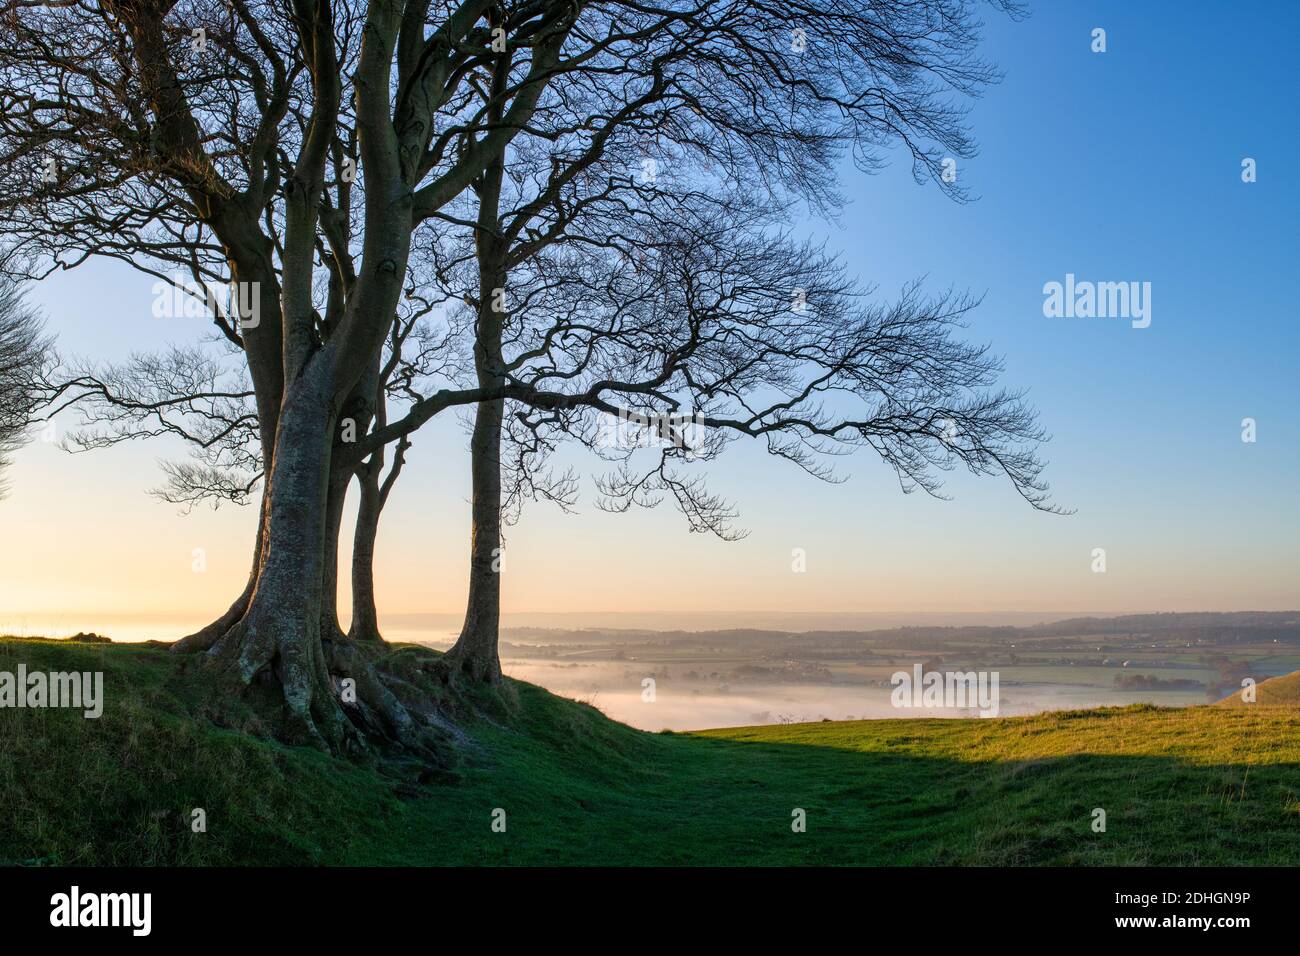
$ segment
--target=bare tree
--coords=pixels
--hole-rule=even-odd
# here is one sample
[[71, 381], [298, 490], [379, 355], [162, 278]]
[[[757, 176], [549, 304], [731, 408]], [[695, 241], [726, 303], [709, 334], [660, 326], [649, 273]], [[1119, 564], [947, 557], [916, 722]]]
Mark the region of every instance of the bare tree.
[[[676, 378], [697, 356], [685, 341], [677, 353], [662, 348], [678, 330], [669, 326], [658, 341], [645, 325], [631, 335], [623, 323], [635, 301], [609, 301], [609, 288], [629, 296], [629, 285], [614, 278], [627, 261], [645, 261], [655, 237], [677, 233], [681, 222], [725, 230], [735, 255], [754, 234], [781, 228], [785, 207], [795, 200], [830, 211], [838, 202], [824, 169], [780, 157], [822, 158], [826, 131], [815, 123], [800, 131], [781, 126], [755, 96], [756, 115], [726, 125], [722, 150], [688, 118], [703, 112], [698, 91], [682, 89], [669, 56], [646, 71], [654, 78], [636, 98], [605, 98], [602, 87], [582, 88], [585, 109], [601, 123], [576, 124], [572, 109], [539, 110], [525, 131], [471, 183], [472, 193], [447, 205], [436, 218], [468, 230], [469, 239], [440, 262], [440, 280], [470, 305], [477, 385], [493, 391], [513, 382], [535, 391], [558, 381], [570, 386], [589, 370], [573, 363], [574, 355], [602, 353], [609, 392], [648, 354], [662, 359], [660, 383], [674, 382], [680, 394], [625, 416], [659, 428], [715, 395], [694, 373]], [[562, 494], [532, 484], [536, 454], [551, 447], [547, 435], [574, 431], [576, 406], [527, 406], [508, 416], [505, 399], [478, 403], [471, 440], [472, 518], [469, 596], [462, 633], [444, 662], [448, 672], [494, 683], [501, 676], [497, 651], [503, 518], [524, 491], [569, 503], [573, 491], [567, 475], [556, 484]], [[958, 8], [941, 5], [900, 14], [890, 23], [896, 46], [871, 67], [888, 110], [854, 116], [858, 147], [903, 144], [915, 159], [919, 179], [932, 169], [934, 142], [964, 156], [969, 144], [957, 111], [936, 107], [919, 64], [935, 64], [954, 90], [969, 94], [993, 75], [960, 54], [970, 39], [967, 23], [937, 44], [930, 16], [947, 15]], [[670, 496], [688, 517], [690, 529], [733, 538], [735, 511], [668, 451], [645, 473], [623, 468], [601, 482], [602, 507], [622, 510]], [[753, 282], [776, 294], [761, 309], [781, 313], [795, 304], [835, 312], [837, 299], [856, 295], [849, 280], [814, 250], [786, 243], [760, 247], [785, 262], [764, 262], [751, 244], [737, 275], [720, 275], [718, 282]], [[899, 350], [935, 345], [934, 368], [953, 360], [950, 380], [934, 383], [945, 397], [988, 385], [998, 369], [981, 350], [962, 357], [954, 340], [924, 327], [930, 305], [953, 320], [974, 304], [957, 296], [923, 304], [918, 287], [907, 289], [897, 307], [900, 339], [913, 333], [927, 342], [899, 342]], [[798, 380], [797, 332], [778, 320], [762, 358], [735, 349], [712, 356], [713, 370], [757, 414], [750, 391], [786, 383], [790, 397]], [[825, 422], [788, 420], [766, 433], [769, 449], [827, 478], [831, 472], [813, 460], [849, 433], [815, 434]], [[935, 453], [914, 436], [876, 448], [910, 486], [937, 493], [933, 470], [951, 466], [952, 449]], [[1014, 395], [984, 407], [984, 423], [1030, 444], [1040, 436]], [[506, 45], [483, 72], [483, 108], [494, 123], [495, 93], [510, 76], [512, 51]], [[1043, 504], [1033, 462], [1013, 453], [1005, 470], [1035, 505]], [[693, 434], [688, 458], [698, 464], [722, 449], [725, 437]], [[510, 437], [514, 451], [511, 507], [502, 497], [502, 435]], [[697, 266], [717, 277], [729, 254], [712, 234], [703, 245], [716, 258]], [[671, 301], [639, 286], [635, 293], [661, 323]], [[885, 381], [840, 382], [839, 388], [878, 389], [889, 400]], [[667, 272], [667, 283], [700, 281], [686, 270]], [[791, 28], [792, 51], [808, 40], [803, 27]], [[390, 434], [421, 422], [419, 407]], [[674, 387], [661, 383], [653, 397], [661, 399]], [[949, 182], [937, 180], [956, 199], [964, 198]], [[859, 157], [869, 170], [876, 159], [865, 150]], [[800, 369], [812, 373], [820, 356]]]
[[[9, 465], [9, 457], [26, 439], [42, 397], [42, 382], [53, 355], [51, 341], [44, 333], [42, 320], [38, 311], [27, 303], [22, 290], [13, 282], [0, 278], [0, 478]], [[6, 492], [6, 485], [0, 480], [0, 497]]]
[[[972, 146], [950, 97], [974, 92], [993, 75], [976, 55], [971, 0], [928, 0], [900, 5], [826, 0], [789, 7], [754, 0], [625, 2], [550, 0], [427, 2], [203, 0], [6, 0], [0, 34], [0, 227], [42, 264], [35, 276], [105, 255], [156, 275], [183, 269], [232, 290], [213, 315], [219, 331], [242, 350], [256, 406], [265, 482], [258, 544], [247, 597], [228, 629], [187, 646], [206, 650], [215, 677], [241, 687], [262, 676], [283, 689], [286, 734], [335, 750], [364, 742], [357, 723], [405, 741], [419, 737], [416, 719], [379, 677], [368, 656], [321, 634], [336, 457], [349, 469], [444, 408], [507, 399], [555, 413], [610, 413], [637, 401], [673, 412], [706, 367], [707, 426], [764, 438], [777, 453], [802, 462], [810, 445], [849, 439], [873, 444], [919, 483], [924, 466], [945, 461], [936, 413], [966, 414], [969, 437], [956, 453], [978, 468], [1000, 468], [1036, 495], [1035, 461], [994, 442], [1031, 437], [1011, 398], [958, 396], [985, 383], [980, 356], [951, 351], [948, 362], [895, 363], [874, 353], [890, 324], [835, 316], [802, 328], [778, 351], [735, 310], [715, 313], [743, 331], [718, 327], [708, 309], [734, 297], [694, 286], [689, 267], [694, 225], [666, 246], [654, 231], [636, 230], [636, 241], [691, 311], [655, 310], [644, 362], [602, 370], [603, 352], [553, 372], [531, 367], [494, 385], [439, 389], [345, 449], [337, 433], [349, 402], [366, 400], [370, 376], [407, 282], [417, 237], [533, 129], [566, 147], [546, 175], [561, 189], [580, 183], [593, 147], [618, 130], [637, 131], [653, 157], [661, 148], [696, 194], [727, 185], [782, 202], [792, 195], [833, 206], [836, 162], [846, 152], [871, 169], [885, 144], [902, 144], [919, 178], [939, 178], [943, 155], [967, 155]], [[755, 409], [709, 364], [749, 340], [759, 351], [742, 369], [773, 360], [793, 384], [783, 400]], [[872, 396], [881, 374], [917, 388], [910, 405], [885, 396], [846, 418], [816, 404], [833, 393]], [[655, 480], [679, 497], [691, 491], [665, 468]], [[356, 680], [356, 706], [339, 698], [335, 680]], [[542, 186], [536, 199], [563, 208], [555, 189]], [[922, 309], [923, 321], [942, 324], [950, 311]], [[813, 333], [845, 336], [843, 343], [805, 340]], [[509, 71], [494, 76], [504, 50]]]

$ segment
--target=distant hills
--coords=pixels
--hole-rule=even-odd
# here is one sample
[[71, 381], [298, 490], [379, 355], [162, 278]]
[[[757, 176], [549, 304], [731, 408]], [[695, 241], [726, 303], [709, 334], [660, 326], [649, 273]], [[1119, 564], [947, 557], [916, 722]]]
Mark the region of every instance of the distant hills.
[[747, 628], [704, 630], [658, 630], [635, 628], [564, 628], [516, 627], [503, 629], [503, 641], [515, 644], [594, 644], [605, 645], [659, 643], [706, 644], [719, 647], [744, 645], [752, 648], [801, 642], [821, 644], [880, 644], [897, 647], [927, 647], [950, 642], [1009, 643], [1076, 636], [1158, 636], [1164, 640], [1224, 643], [1276, 642], [1300, 645], [1300, 611], [1266, 612], [1246, 611], [1242, 612], [1171, 612], [1102, 617], [1082, 617], [1025, 626], [924, 626], [863, 630], [823, 630], [793, 631]]

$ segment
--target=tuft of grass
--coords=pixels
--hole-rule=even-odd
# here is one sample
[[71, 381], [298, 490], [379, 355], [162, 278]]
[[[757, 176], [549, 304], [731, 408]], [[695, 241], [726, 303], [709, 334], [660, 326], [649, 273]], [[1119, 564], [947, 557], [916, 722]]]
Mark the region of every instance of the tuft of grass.
[[[64, 710], [0, 710], [0, 862], [37, 864], [620, 865], [976, 864], [981, 865], [1297, 865], [1300, 861], [1300, 709], [1280, 706], [1159, 708], [1145, 705], [1014, 718], [825, 722], [663, 734], [642, 733], [533, 685], [510, 681], [499, 706], [461, 717], [457, 758], [451, 770], [392, 765], [362, 766], [217, 727], [201, 715], [199, 674], [157, 647], [1, 639], [0, 670], [104, 670], [107, 703], [98, 721]], [[206, 833], [190, 828], [194, 808], [206, 810]], [[806, 811], [807, 832], [791, 831], [795, 809]], [[1106, 810], [1106, 832], [1091, 830], [1096, 808]]]

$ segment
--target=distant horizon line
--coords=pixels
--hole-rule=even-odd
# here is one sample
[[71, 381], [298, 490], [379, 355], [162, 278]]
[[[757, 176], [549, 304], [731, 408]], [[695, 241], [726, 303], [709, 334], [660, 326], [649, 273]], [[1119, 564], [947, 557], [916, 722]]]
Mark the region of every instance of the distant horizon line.
[[[1134, 616], [1217, 614], [1300, 614], [1300, 609], [1220, 608], [1189, 610], [1073, 610], [815, 611], [783, 610], [705, 611], [631, 610], [578, 611], [511, 611], [501, 613], [501, 629], [543, 628], [566, 629], [599, 628], [638, 630], [829, 630], [884, 629], [919, 626], [1031, 626], [1081, 618], [1104, 619]], [[16, 636], [52, 636], [82, 632], [110, 634], [116, 627], [135, 632], [137, 641], [145, 631], [160, 636], [174, 630], [177, 638], [205, 624], [207, 613], [164, 611], [138, 613], [65, 611], [6, 614], [0, 610], [0, 633]], [[380, 613], [380, 626], [384, 631], [459, 629], [464, 612], [419, 611]]]
[[[1222, 607], [1218, 608], [1110, 610], [1083, 609], [1075, 610], [1016, 610], [1012, 609], [927, 611], [906, 609], [898, 610], [793, 611], [744, 609], [733, 611], [656, 610], [586, 611], [503, 611], [500, 617], [687, 617], [745, 617], [764, 616], [777, 617], [928, 616], [971, 616], [986, 617], [1002, 615], [1059, 617], [1066, 616], [1108, 617], [1153, 614], [1268, 613], [1300, 612], [1300, 608]], [[0, 611], [0, 622], [24, 618], [95, 617], [117, 620], [150, 621], [171, 621], [190, 618], [207, 612], [178, 610], [135, 612], [79, 610], [43, 610], [8, 612]], [[379, 616], [392, 620], [407, 620], [425, 618], [463, 618], [464, 611], [415, 611], [381, 612]]]
[[[525, 610], [502, 611], [501, 616], [716, 616], [860, 616], [905, 615], [945, 616], [962, 615], [989, 616], [1004, 614], [1020, 616], [1039, 615], [1080, 615], [1106, 617], [1143, 614], [1254, 613], [1279, 613], [1300, 612], [1300, 606], [1277, 608], [1250, 606], [1246, 607], [1206, 607], [1186, 609], [1157, 608], [1108, 610], [1091, 608], [1042, 610], [1005, 608], [924, 610], [907, 608], [899, 609], [793, 610], [742, 608], [734, 610], [657, 609], [605, 610]], [[0, 620], [19, 617], [98, 616], [138, 620], [151, 619], [173, 619], [193, 616], [196, 611], [179, 609], [133, 612], [74, 609], [38, 609], [7, 612], [0, 608]], [[381, 615], [392, 619], [424, 617], [463, 617], [464, 612], [430, 610], [381, 612]]]

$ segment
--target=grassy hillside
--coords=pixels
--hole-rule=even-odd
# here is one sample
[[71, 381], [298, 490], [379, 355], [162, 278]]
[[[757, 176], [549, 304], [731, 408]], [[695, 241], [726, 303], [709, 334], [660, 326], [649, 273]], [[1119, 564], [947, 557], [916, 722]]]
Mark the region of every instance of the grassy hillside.
[[1289, 707], [1300, 707], [1300, 671], [1285, 675], [1268, 679], [1258, 683], [1255, 688], [1255, 701], [1247, 704], [1242, 698], [1242, 692], [1238, 691], [1219, 701], [1217, 706], [1230, 707], [1274, 706]]
[[[737, 728], [690, 734], [647, 734], [528, 684], [514, 684], [516, 703], [509, 719], [475, 721], [453, 771], [432, 775], [414, 768], [375, 770], [220, 729], [196, 717], [172, 658], [156, 647], [0, 640], [0, 669], [105, 670], [107, 705], [99, 721], [63, 710], [0, 710], [0, 862], [48, 864], [1012, 864], [1300, 864], [1300, 707], [1161, 709], [1147, 706], [993, 720], [889, 720]], [[190, 832], [190, 809], [206, 809], [207, 833]], [[1107, 810], [1107, 833], [1091, 832], [1094, 807]], [[807, 833], [791, 832], [792, 809], [807, 811]], [[506, 810], [507, 832], [491, 831], [493, 808]]]

